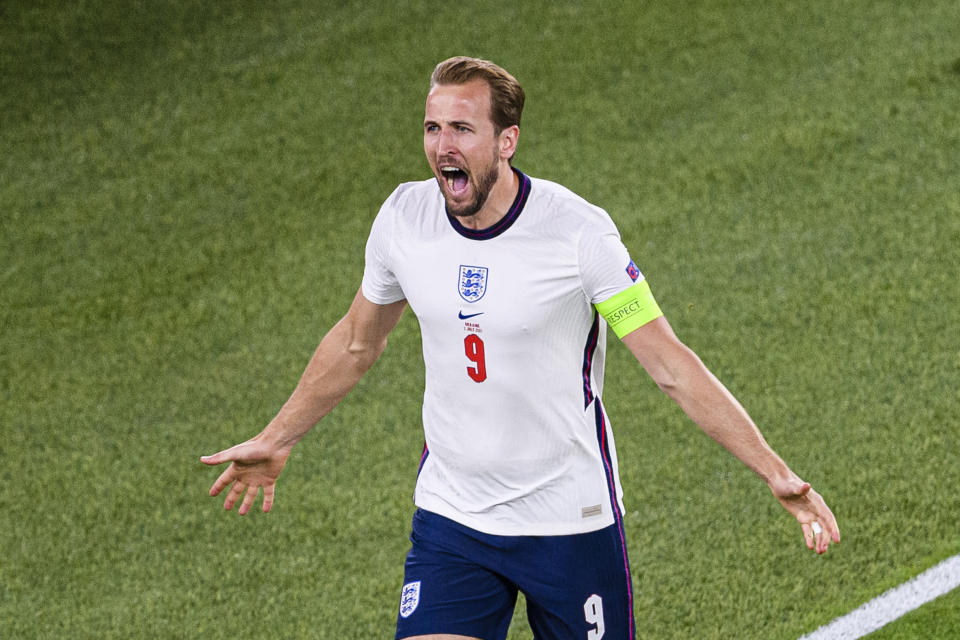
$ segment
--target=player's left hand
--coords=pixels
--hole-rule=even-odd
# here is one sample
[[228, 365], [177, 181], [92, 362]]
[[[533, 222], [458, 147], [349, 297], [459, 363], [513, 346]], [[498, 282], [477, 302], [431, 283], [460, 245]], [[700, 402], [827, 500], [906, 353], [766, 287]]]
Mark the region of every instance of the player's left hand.
[[770, 482], [770, 489], [785, 509], [791, 513], [800, 524], [806, 546], [821, 555], [827, 551], [831, 542], [840, 543], [840, 532], [834, 515], [821, 496], [809, 484], [797, 478]]

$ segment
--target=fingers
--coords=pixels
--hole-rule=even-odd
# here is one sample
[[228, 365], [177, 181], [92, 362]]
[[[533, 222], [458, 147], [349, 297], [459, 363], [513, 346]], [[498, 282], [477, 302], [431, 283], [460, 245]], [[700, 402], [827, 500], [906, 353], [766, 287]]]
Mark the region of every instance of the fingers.
[[822, 554], [827, 552], [831, 542], [831, 535], [821, 526], [819, 522], [814, 522], [812, 526], [815, 537], [815, 550], [817, 554]]
[[801, 527], [805, 545], [818, 554], [822, 554], [827, 551], [831, 543], [840, 543], [839, 527], [833, 514], [823, 499], [809, 484], [804, 482], [793, 487], [789, 495], [782, 495], [778, 496], [783, 506], [795, 516]]
[[841, 540], [841, 538], [838, 525], [832, 513], [827, 507], [825, 513], [822, 513], [819, 521], [823, 529], [822, 537], [827, 547], [831, 542], [839, 544]]
[[224, 450], [209, 456], [201, 456], [201, 462], [208, 465], [215, 466], [220, 464], [228, 460], [228, 450]]
[[814, 522], [811, 526], [815, 539], [815, 550], [817, 554], [823, 554], [829, 549], [830, 539], [819, 522]]
[[811, 498], [811, 503], [815, 506], [816, 519], [812, 527], [815, 531], [817, 539], [817, 553], [825, 553], [831, 542], [840, 543], [840, 534], [838, 525], [835, 517], [820, 495], [812, 491]]
[[801, 528], [803, 533], [804, 541], [808, 549], [813, 550], [815, 547], [815, 535], [812, 528], [811, 524], [802, 523]]
[[211, 487], [209, 493], [212, 496], [216, 496], [220, 494], [222, 490], [231, 484], [234, 479], [233, 467], [231, 464], [217, 479]]
[[245, 496], [238, 512], [241, 516], [245, 515], [250, 511], [259, 492], [259, 486], [255, 485], [247, 486]]
[[840, 537], [839, 530], [835, 519], [829, 509], [825, 507], [825, 511], [820, 512], [816, 517], [819, 518], [808, 523], [801, 523], [801, 527], [806, 545], [809, 549], [813, 550], [819, 555], [827, 552], [831, 543], [840, 543]]
[[840, 533], [839, 528], [831, 513], [831, 518], [827, 525], [827, 529], [833, 542], [839, 544], [841, 541], [841, 537]]
[[212, 485], [208, 494], [215, 496], [228, 489], [223, 505], [225, 510], [231, 510], [239, 502], [239, 515], [246, 515], [253, 508], [261, 487], [264, 487], [263, 512], [269, 512], [273, 506], [275, 491], [274, 487], [276, 475], [280, 473], [289, 451], [282, 452], [271, 461], [270, 452], [258, 443], [255, 438], [209, 456], [201, 456], [201, 462], [211, 466], [227, 462], [231, 463]]
[[274, 500], [275, 490], [275, 485], [270, 484], [272, 485], [264, 486], [264, 496], [262, 506], [262, 511], [265, 513], [269, 513], [272, 508]]
[[[811, 523], [801, 525], [805, 543], [808, 549], [813, 550], [819, 555], [827, 552], [832, 538], [831, 534], [823, 527], [819, 521], [815, 521]], [[834, 541], [839, 542], [836, 538]]]
[[249, 461], [261, 457], [262, 449], [256, 445], [257, 438], [255, 438], [235, 445], [227, 449], [218, 452], [209, 456], [201, 456], [201, 462], [211, 466], [220, 464], [231, 461]]
[[[218, 496], [226, 487], [231, 486], [224, 500], [224, 509], [229, 511], [242, 499], [238, 513], [245, 516], [252, 508], [259, 493], [260, 485], [254, 484], [249, 485], [235, 478], [234, 474], [228, 469], [220, 476], [212, 486], [209, 492], [211, 496]], [[264, 497], [261, 511], [267, 513], [272, 509], [275, 493], [275, 484], [264, 485]]]
[[821, 554], [826, 553], [829, 548], [831, 541], [829, 536], [826, 532], [822, 532], [817, 535], [816, 542], [816, 553]]
[[[247, 489], [247, 485], [239, 481], [233, 482], [233, 484], [224, 501], [224, 509], [229, 511], [233, 509], [234, 506]], [[245, 513], [241, 509], [241, 516]]]

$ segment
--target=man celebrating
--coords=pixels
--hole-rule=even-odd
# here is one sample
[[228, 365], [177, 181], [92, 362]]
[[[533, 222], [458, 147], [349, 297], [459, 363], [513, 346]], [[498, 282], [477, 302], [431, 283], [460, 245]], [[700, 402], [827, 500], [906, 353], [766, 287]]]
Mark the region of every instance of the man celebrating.
[[807, 546], [821, 554], [840, 536], [835, 518], [821, 497], [775, 454], [739, 403], [674, 334], [608, 215], [559, 185], [524, 175], [512, 166], [524, 100], [523, 89], [509, 73], [488, 61], [459, 57], [439, 63], [433, 74], [425, 107], [424, 150], [435, 179], [400, 185], [381, 207], [367, 242], [363, 282], [347, 314], [324, 337], [290, 398], [259, 436], [202, 460], [209, 465], [232, 463], [212, 485], [211, 496], [230, 487], [223, 506], [247, 514], [262, 487], [264, 512], [272, 509], [275, 483], [294, 445], [345, 396], [382, 353], [388, 336], [408, 303], [420, 323], [426, 376], [423, 407], [424, 449], [415, 491], [415, 512], [397, 623], [397, 638], [505, 638], [519, 590], [525, 594], [530, 624], [537, 638], [606, 640], [634, 638], [632, 588], [623, 527], [623, 506], [613, 434], [601, 397], [608, 324], [654, 380], [697, 425], [766, 481], [773, 494], [800, 524]]

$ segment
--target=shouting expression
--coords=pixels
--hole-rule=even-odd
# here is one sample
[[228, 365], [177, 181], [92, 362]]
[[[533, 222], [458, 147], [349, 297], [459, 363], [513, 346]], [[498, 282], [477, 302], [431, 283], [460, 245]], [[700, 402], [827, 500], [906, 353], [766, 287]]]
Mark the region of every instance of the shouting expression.
[[518, 129], [512, 126], [498, 134], [491, 119], [490, 89], [486, 83], [478, 80], [458, 85], [435, 85], [427, 96], [424, 125], [424, 152], [444, 196], [448, 213], [461, 219], [473, 216], [482, 210], [491, 192], [501, 177], [506, 177], [505, 183], [513, 181], [509, 161], [515, 150]]

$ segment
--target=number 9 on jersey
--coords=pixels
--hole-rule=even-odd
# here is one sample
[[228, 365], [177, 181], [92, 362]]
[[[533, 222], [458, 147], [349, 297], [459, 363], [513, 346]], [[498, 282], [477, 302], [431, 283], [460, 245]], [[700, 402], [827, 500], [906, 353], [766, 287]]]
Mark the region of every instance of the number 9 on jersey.
[[484, 347], [483, 340], [476, 334], [470, 333], [464, 339], [465, 356], [474, 364], [466, 368], [468, 376], [477, 383], [483, 382], [487, 378]]

